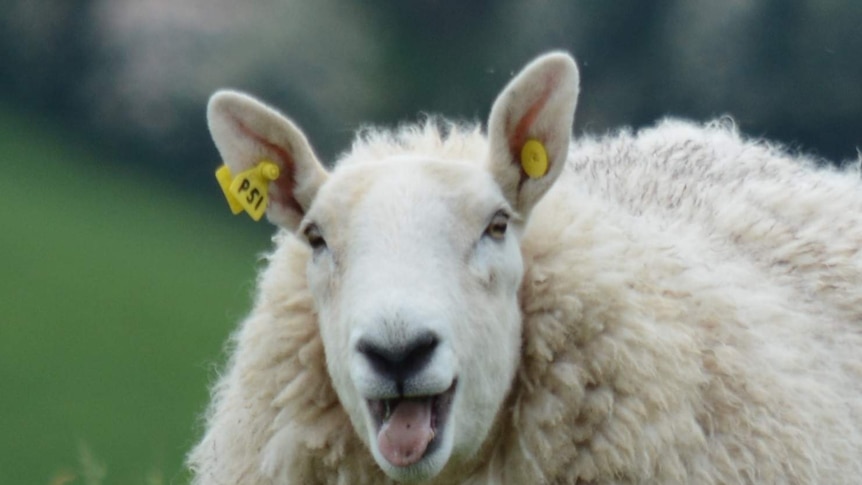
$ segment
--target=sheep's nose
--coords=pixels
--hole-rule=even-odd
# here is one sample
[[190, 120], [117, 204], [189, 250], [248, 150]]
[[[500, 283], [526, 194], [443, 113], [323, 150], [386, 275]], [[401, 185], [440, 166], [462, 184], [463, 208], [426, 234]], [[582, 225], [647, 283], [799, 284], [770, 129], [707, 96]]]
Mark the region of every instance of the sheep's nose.
[[426, 332], [420, 334], [403, 344], [397, 346], [385, 345], [366, 338], [360, 339], [357, 344], [357, 351], [364, 355], [374, 370], [379, 374], [395, 381], [400, 391], [405, 381], [422, 371], [430, 361], [439, 342], [437, 335], [431, 332]]

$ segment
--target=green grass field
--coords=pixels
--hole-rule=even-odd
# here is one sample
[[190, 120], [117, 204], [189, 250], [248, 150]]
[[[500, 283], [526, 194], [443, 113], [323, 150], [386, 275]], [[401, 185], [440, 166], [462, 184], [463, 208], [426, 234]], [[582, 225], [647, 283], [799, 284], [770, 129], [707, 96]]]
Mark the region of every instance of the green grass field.
[[[123, 163], [105, 164], [87, 147], [42, 122], [0, 112], [0, 158], [3, 170], [0, 194], [0, 434], [0, 484], [29, 485], [89, 484], [104, 464], [103, 484], [186, 483], [182, 458], [200, 432], [199, 417], [207, 402], [207, 387], [224, 359], [224, 340], [249, 307], [258, 255], [269, 246], [267, 231], [229, 213], [213, 181], [213, 198], [184, 194], [176, 185], [121, 168]], [[193, 160], [188, 162], [215, 166], [215, 160]]]

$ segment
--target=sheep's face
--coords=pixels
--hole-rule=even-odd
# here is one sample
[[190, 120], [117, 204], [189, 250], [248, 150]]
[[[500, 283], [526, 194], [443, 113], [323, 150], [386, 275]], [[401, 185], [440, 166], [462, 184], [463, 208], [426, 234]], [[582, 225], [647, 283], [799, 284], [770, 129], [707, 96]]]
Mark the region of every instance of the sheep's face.
[[518, 361], [521, 319], [516, 295], [524, 271], [517, 238], [521, 222], [490, 173], [477, 165], [420, 159], [380, 161], [337, 169], [321, 189], [298, 229], [314, 249], [306, 274], [316, 302], [330, 375], [336, 390], [358, 433], [365, 439], [377, 462], [393, 478], [409, 481], [435, 476], [452, 458], [457, 461], [471, 456], [481, 445], [508, 390]]
[[[474, 456], [486, 440], [500, 410], [518, 365], [521, 322], [517, 293], [524, 270], [518, 239], [531, 210], [556, 180], [565, 162], [578, 89], [577, 69], [569, 56], [552, 53], [533, 62], [505, 88], [494, 104], [489, 120], [486, 155], [480, 160], [444, 160], [429, 152], [346, 164], [329, 173], [318, 162], [301, 131], [281, 115], [245, 95], [229, 92], [214, 95], [208, 109], [209, 126], [219, 151], [233, 174], [249, 170], [265, 158], [279, 165], [281, 174], [269, 184], [268, 218], [306, 241], [311, 248], [306, 277], [314, 298], [332, 384], [357, 433], [367, 445], [379, 466], [393, 479], [406, 482], [432, 479]], [[529, 164], [523, 162], [522, 150], [532, 153]], [[535, 158], [529, 146], [548, 156]]]

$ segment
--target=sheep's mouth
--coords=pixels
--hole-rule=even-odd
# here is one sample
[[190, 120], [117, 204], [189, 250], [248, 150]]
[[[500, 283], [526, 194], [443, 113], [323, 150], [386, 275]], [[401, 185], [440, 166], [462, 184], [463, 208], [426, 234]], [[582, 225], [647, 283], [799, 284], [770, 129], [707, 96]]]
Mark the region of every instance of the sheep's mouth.
[[449, 415], [456, 387], [457, 380], [444, 392], [436, 395], [403, 397], [391, 399], [368, 400], [369, 409], [376, 426], [378, 449], [383, 457], [393, 465], [399, 467], [409, 466], [419, 461], [425, 456], [433, 452], [438, 446]]

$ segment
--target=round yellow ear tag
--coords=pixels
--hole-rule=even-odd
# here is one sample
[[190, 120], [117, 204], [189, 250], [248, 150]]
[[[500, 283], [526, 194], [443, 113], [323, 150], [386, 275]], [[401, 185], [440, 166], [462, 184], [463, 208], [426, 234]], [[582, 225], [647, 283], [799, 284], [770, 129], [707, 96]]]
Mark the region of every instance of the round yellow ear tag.
[[521, 152], [521, 163], [525, 172], [529, 177], [534, 179], [543, 177], [548, 172], [548, 159], [546, 150], [542, 143], [535, 139], [529, 139], [523, 146]]

